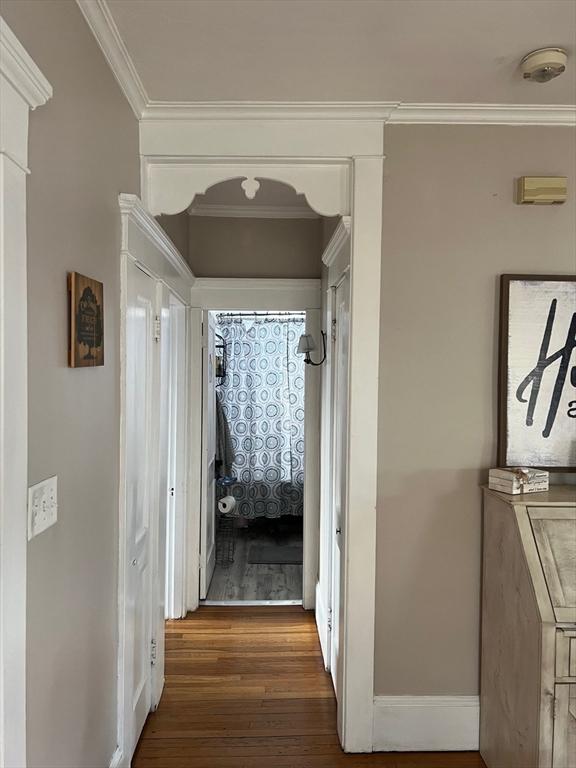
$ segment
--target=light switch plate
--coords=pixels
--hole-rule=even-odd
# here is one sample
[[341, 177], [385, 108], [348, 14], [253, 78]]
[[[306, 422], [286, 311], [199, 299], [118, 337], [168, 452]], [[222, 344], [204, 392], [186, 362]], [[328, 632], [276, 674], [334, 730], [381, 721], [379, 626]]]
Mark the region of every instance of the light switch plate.
[[57, 510], [58, 506], [57, 497], [57, 475], [28, 488], [28, 541], [57, 522]]

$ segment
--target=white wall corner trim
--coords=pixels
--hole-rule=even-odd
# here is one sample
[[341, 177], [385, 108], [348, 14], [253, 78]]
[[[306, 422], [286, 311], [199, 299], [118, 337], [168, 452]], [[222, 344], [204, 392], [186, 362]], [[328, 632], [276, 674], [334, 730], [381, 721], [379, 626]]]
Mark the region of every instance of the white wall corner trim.
[[188, 210], [189, 216], [228, 218], [302, 219], [319, 219], [319, 214], [306, 206], [291, 206], [253, 205], [249, 204], [243, 205], [208, 204], [199, 203], [191, 206]]
[[339, 254], [343, 245], [350, 236], [351, 220], [351, 216], [343, 216], [331, 237], [322, 255], [322, 261], [328, 268], [332, 265]]
[[149, 100], [143, 84], [119, 32], [109, 8], [105, 0], [76, 0], [79, 7], [89, 26], [136, 117], [140, 119]]
[[374, 698], [373, 739], [373, 751], [458, 751], [477, 750], [479, 746], [479, 696], [378, 696]]
[[52, 97], [53, 92], [52, 87], [5, 21], [0, 16], [0, 73], [7, 79], [26, 102], [32, 110], [44, 104]]

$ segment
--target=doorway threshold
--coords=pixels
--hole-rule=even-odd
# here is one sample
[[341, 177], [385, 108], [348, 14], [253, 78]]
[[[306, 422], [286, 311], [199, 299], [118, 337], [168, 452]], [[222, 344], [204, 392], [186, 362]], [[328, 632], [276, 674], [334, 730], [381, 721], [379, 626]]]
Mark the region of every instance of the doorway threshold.
[[263, 606], [303, 606], [303, 600], [201, 600], [200, 604], [204, 606], [248, 607]]

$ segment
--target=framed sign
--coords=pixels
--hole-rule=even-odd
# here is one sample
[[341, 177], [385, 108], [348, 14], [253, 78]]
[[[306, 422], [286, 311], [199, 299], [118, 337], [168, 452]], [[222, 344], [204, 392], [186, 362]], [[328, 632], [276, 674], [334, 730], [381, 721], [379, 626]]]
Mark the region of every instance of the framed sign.
[[503, 275], [501, 279], [500, 364], [499, 387], [499, 466], [518, 466], [539, 467], [551, 470], [573, 470], [576, 466], [576, 276]]
[[69, 331], [69, 367], [92, 367], [104, 365], [103, 289], [103, 284], [73, 271], [68, 276], [70, 326]]

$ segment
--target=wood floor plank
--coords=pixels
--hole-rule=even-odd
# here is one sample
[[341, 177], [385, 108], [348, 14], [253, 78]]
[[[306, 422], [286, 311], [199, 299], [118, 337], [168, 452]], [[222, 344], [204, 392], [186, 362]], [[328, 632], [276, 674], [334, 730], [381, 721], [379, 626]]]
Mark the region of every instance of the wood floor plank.
[[478, 753], [383, 753], [363, 755], [344, 754], [340, 748], [336, 730], [336, 705], [329, 675], [324, 670], [313, 615], [297, 606], [217, 607], [205, 606], [183, 620], [166, 622], [166, 685], [158, 710], [149, 716], [132, 764], [133, 768], [366, 768], [486, 768]]

